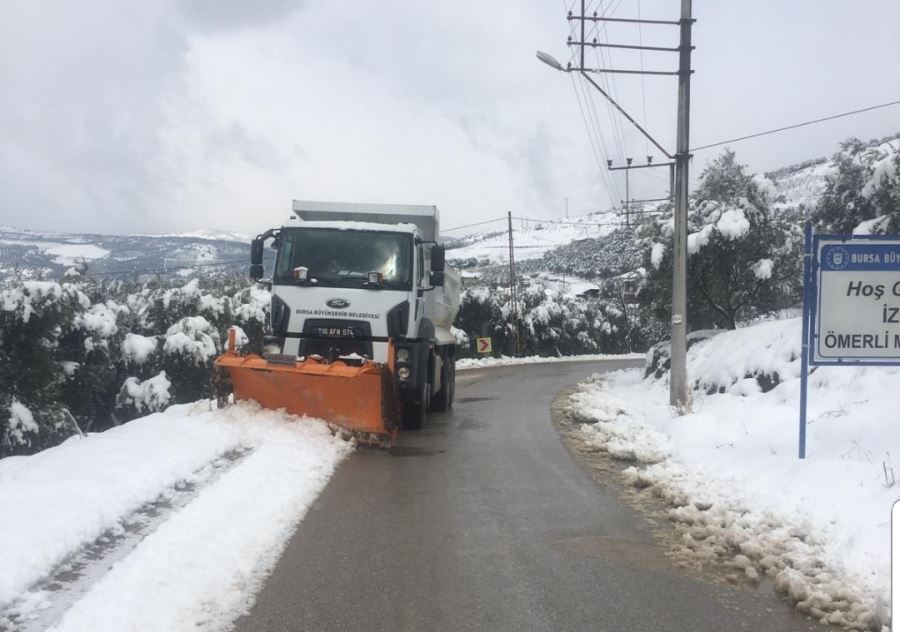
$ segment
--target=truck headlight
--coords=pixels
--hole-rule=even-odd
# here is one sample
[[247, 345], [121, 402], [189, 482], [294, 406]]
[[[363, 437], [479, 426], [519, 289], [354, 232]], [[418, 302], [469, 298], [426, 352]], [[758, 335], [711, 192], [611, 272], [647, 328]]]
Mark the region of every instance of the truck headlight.
[[397, 361], [402, 362], [409, 362], [409, 349], [402, 348], [397, 351], [396, 357]]
[[409, 368], [405, 367], [403, 367], [398, 370], [398, 375], [401, 380], [407, 380], [410, 376], [411, 372]]

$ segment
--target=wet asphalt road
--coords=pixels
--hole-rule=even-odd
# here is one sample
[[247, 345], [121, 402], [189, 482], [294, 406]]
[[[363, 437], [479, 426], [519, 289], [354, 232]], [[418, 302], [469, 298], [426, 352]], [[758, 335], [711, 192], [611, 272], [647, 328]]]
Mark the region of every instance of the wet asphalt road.
[[432, 414], [423, 432], [403, 434], [393, 454], [361, 449], [341, 465], [296, 532], [249, 614], [237, 622], [237, 630], [258, 632], [283, 631], [567, 630], [654, 631], [808, 630], [817, 628], [775, 598], [770, 588], [737, 588], [691, 578], [674, 568], [654, 541], [646, 522], [616, 497], [616, 492], [597, 483], [567, 452], [550, 420], [549, 403], [558, 391], [595, 372], [623, 367], [623, 362], [537, 364], [458, 373], [457, 401], [451, 414]]

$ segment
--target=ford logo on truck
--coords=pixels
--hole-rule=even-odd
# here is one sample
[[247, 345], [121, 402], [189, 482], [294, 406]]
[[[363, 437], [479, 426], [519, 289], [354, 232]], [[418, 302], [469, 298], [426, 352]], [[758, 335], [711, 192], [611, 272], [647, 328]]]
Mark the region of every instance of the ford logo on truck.
[[326, 303], [327, 306], [336, 309], [343, 309], [349, 307], [350, 303], [348, 300], [341, 298], [335, 298], [329, 299]]

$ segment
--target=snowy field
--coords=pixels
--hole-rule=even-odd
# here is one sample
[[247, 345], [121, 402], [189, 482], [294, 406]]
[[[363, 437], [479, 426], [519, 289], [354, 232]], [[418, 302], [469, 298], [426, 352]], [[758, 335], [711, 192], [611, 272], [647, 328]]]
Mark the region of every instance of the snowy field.
[[900, 369], [883, 367], [819, 368], [811, 374], [806, 461], [798, 460], [800, 319], [770, 322], [719, 335], [692, 348], [688, 357], [689, 378], [696, 386], [692, 414], [676, 418], [669, 408], [667, 379], [644, 379], [641, 369], [594, 376], [571, 397], [572, 413], [582, 422], [577, 434], [591, 448], [633, 464], [624, 471], [626, 482], [664, 499], [684, 553], [692, 552], [692, 559], [717, 558], [754, 583], [765, 576], [803, 612], [819, 620], [861, 630], [880, 630], [887, 624], [890, 580], [890, 519], [892, 503], [900, 497], [892, 459], [900, 453], [900, 409], [896, 406]]
[[479, 358], [464, 358], [456, 360], [456, 369], [460, 371], [504, 366], [566, 362], [583, 362], [609, 360], [625, 360], [644, 359], [645, 354], [641, 353], [633, 354], [591, 354], [551, 357], [532, 356], [516, 357], [502, 356], [498, 358], [493, 357]]
[[215, 411], [207, 402], [176, 406], [102, 433], [74, 439], [35, 455], [0, 460], [0, 612], [0, 629], [73, 631], [100, 630], [132, 631], [224, 630], [252, 604], [253, 597], [280, 554], [283, 546], [352, 444], [334, 436], [323, 422], [298, 418], [245, 403]]
[[[619, 220], [615, 212], [610, 212], [590, 214], [568, 219], [536, 221], [513, 220], [516, 261], [541, 258], [546, 252], [580, 239], [596, 238], [609, 233], [616, 227]], [[465, 238], [470, 242], [465, 246], [448, 250], [446, 254], [448, 260], [462, 260], [473, 258], [480, 260], [487, 260], [492, 264], [508, 263], [509, 239], [505, 225], [497, 224], [502, 227], [499, 232], [482, 231], [487, 235], [474, 234]]]

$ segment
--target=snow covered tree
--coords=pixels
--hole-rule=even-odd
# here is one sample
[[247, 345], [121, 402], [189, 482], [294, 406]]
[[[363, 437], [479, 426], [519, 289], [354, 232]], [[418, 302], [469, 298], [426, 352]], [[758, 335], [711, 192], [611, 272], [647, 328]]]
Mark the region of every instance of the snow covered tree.
[[855, 138], [841, 143], [841, 151], [834, 156], [835, 172], [826, 178], [826, 187], [816, 209], [815, 218], [818, 232], [846, 234], [855, 232], [865, 234], [900, 233], [900, 137], [877, 143], [866, 144]]
[[63, 386], [72, 366], [61, 352], [60, 341], [75, 328], [75, 315], [85, 308], [90, 300], [73, 285], [44, 281], [12, 282], [0, 291], [0, 456], [33, 452], [56, 443], [73, 433], [72, 417], [60, 398]]
[[[774, 212], [776, 193], [773, 183], [761, 177], [748, 174], [744, 166], [736, 161], [734, 152], [727, 150], [708, 165], [701, 174], [701, 181], [692, 199], [688, 220], [688, 320], [693, 330], [714, 327], [734, 329], [739, 322], [792, 305], [799, 297], [800, 227], [795, 216], [789, 212]], [[645, 267], [648, 273], [639, 296], [642, 302], [662, 323], [669, 320], [671, 308], [673, 217], [668, 213], [642, 230], [652, 244], [645, 252]]]
[[[519, 341], [523, 355], [555, 356], [588, 353], [611, 353], [629, 350], [633, 343], [629, 338], [626, 313], [616, 301], [602, 298], [589, 300], [574, 297], [547, 286], [541, 278], [524, 276], [519, 281]], [[511, 305], [507, 288], [483, 286], [471, 287], [464, 293], [455, 326], [471, 338], [490, 335], [496, 353], [515, 354], [515, 330], [511, 321]]]

